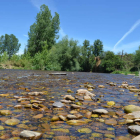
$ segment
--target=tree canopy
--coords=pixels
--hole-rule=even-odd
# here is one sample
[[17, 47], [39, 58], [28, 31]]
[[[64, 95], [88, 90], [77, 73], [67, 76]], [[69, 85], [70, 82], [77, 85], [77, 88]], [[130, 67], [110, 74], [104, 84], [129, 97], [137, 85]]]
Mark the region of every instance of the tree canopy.
[[29, 38], [28, 41], [28, 51], [30, 52], [31, 56], [34, 56], [37, 52], [41, 52], [45, 46], [47, 49], [51, 49], [51, 48], [55, 43], [58, 38], [57, 32], [58, 34], [59, 30], [59, 25], [60, 23], [59, 18], [59, 14], [55, 12], [54, 18], [53, 16], [52, 18], [51, 12], [48, 7], [44, 3], [40, 8], [40, 12], [37, 14], [35, 23], [32, 23], [34, 24], [30, 26], [30, 31], [28, 33]]
[[22, 44], [18, 43], [19, 41], [16, 37], [15, 35], [11, 34], [12, 35], [4, 34], [6, 35], [2, 35], [0, 38], [0, 52], [1, 54], [5, 52], [7, 52], [7, 53], [9, 57], [9, 60], [12, 56], [13, 55], [18, 52], [21, 45]]

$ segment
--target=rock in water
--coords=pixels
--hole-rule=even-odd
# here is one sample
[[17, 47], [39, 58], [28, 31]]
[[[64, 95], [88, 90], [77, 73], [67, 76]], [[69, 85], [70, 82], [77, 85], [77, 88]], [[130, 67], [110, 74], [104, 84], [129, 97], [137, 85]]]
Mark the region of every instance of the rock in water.
[[53, 107], [55, 107], [60, 108], [64, 106], [64, 104], [60, 102], [55, 102], [54, 104], [53, 102]]
[[93, 113], [102, 114], [108, 114], [108, 111], [104, 109], [96, 109], [92, 111]]
[[131, 125], [133, 126], [129, 126], [128, 129], [128, 130], [134, 134], [140, 134], [140, 126], [136, 125]]
[[140, 107], [138, 106], [132, 105], [128, 105], [127, 107], [126, 105], [124, 109], [125, 113], [131, 113], [136, 111], [140, 111]]
[[43, 133], [36, 132], [34, 131], [24, 130], [20, 133], [20, 137], [23, 138], [28, 139], [32, 139], [36, 140], [40, 138], [41, 138], [42, 134]]
[[9, 119], [4, 122], [8, 125], [9, 125], [13, 126], [19, 124], [21, 122], [17, 119]]
[[140, 140], [140, 135], [137, 136], [131, 140]]

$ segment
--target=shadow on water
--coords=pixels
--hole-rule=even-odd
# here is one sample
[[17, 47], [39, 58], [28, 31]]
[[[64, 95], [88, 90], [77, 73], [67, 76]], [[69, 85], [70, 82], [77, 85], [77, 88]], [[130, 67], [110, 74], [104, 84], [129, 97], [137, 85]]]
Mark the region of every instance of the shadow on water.
[[[115, 112], [119, 111], [123, 111], [123, 107], [126, 105], [132, 104], [140, 106], [139, 98], [137, 93], [132, 93], [127, 89], [122, 88], [118, 88], [122, 83], [126, 81], [130, 85], [132, 85], [139, 89], [140, 79], [138, 78], [134, 78], [133, 76], [129, 76], [118, 74], [87, 73], [85, 72], [66, 72], [67, 75], [49, 75], [50, 71], [41, 71], [19, 70], [0, 70], [0, 93], [1, 97], [0, 104], [1, 110], [11, 110], [13, 114], [4, 116], [0, 115], [1, 126], [5, 129], [0, 130], [0, 137], [5, 136], [9, 138], [19, 136], [19, 132], [26, 129], [41, 132], [43, 133], [43, 137], [40, 139], [54, 139], [58, 136], [69, 136], [70, 139], [88, 139], [101, 140], [107, 138], [114, 139], [118, 136], [125, 136], [132, 139], [133, 135], [129, 134], [127, 130], [128, 125], [119, 123], [120, 120], [124, 120], [122, 116], [121, 117], [116, 115]], [[68, 125], [65, 121], [61, 121], [51, 122], [51, 118], [55, 115], [63, 114], [65, 116], [70, 113], [71, 109], [68, 103], [62, 110], [53, 109], [52, 106], [53, 102], [62, 100], [64, 95], [70, 94], [73, 96], [75, 96], [77, 90], [84, 87], [85, 84], [93, 85], [95, 89], [93, 89], [92, 93], [96, 94], [96, 98], [99, 101], [84, 101], [83, 105], [83, 109], [77, 111], [83, 116], [82, 120], [87, 119], [85, 116], [85, 111], [89, 110], [90, 111], [100, 108], [105, 109], [115, 115], [108, 115], [104, 116], [92, 117], [88, 120], [88, 124], [77, 126]], [[47, 107], [47, 110], [29, 109], [23, 107], [20, 109], [15, 109], [14, 106], [18, 104], [23, 106], [30, 103], [29, 101], [19, 102], [13, 96], [25, 96], [29, 92], [37, 92], [44, 92], [44, 95], [34, 96], [31, 97], [32, 100], [45, 99], [43, 103], [44, 106]], [[103, 119], [105, 120], [109, 118], [115, 118], [119, 124], [112, 126], [98, 121], [98, 119]], [[9, 119], [11, 118], [16, 118], [20, 120], [19, 124], [11, 126], [5, 124], [5, 120]], [[107, 107], [107, 101], [115, 101], [115, 106], [111, 107]], [[90, 132], [80, 132], [80, 128], [89, 128]], [[115, 82], [117, 86], [111, 86], [106, 83], [109, 82]], [[43, 114], [43, 117], [39, 118], [35, 118], [33, 117], [39, 114]], [[106, 88], [98, 88], [98, 85], [104, 85]], [[67, 93], [68, 89], [72, 90], [72, 93]]]

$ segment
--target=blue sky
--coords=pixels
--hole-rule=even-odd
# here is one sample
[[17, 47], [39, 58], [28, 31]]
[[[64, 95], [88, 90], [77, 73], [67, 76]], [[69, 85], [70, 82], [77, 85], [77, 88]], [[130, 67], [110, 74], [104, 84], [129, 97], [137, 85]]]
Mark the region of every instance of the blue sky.
[[89, 40], [92, 45], [96, 39], [100, 39], [103, 43], [104, 47], [104, 51], [109, 51], [107, 50], [113, 51], [117, 53], [123, 50], [128, 53], [133, 53], [137, 50], [140, 43], [140, 0], [133, 0], [135, 1], [129, 0], [0, 0], [0, 36], [6, 34], [13, 34], [19, 39], [19, 43], [21, 43], [21, 47], [18, 54], [22, 54], [24, 49], [25, 45], [27, 45], [28, 35], [28, 31], [30, 30], [30, 26], [35, 22], [35, 18], [38, 12], [41, 5], [46, 4], [52, 12], [52, 16], [56, 11], [60, 16], [60, 25], [61, 29], [59, 33], [61, 39], [63, 36], [68, 35], [68, 37], [79, 41], [80, 46], [85, 39]]

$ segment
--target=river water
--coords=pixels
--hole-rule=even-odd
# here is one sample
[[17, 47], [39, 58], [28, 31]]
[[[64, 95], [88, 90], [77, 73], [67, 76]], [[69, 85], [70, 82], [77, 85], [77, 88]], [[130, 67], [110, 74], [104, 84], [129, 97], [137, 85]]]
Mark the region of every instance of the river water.
[[[123, 136], [131, 139], [135, 136], [128, 132], [128, 124], [122, 123], [124, 120], [123, 116], [119, 116], [115, 114], [118, 110], [124, 112], [124, 106], [132, 104], [140, 106], [139, 97], [138, 93], [131, 93], [128, 89], [122, 88], [118, 88], [123, 82], [127, 82], [129, 86], [132, 85], [139, 89], [140, 82], [140, 78], [135, 78], [131, 75], [113, 74], [94, 73], [84, 72], [66, 72], [65, 71], [66, 75], [48, 75], [53, 71], [49, 71], [15, 70], [0, 70], [0, 93], [1, 95], [0, 100], [1, 110], [8, 110], [12, 111], [12, 114], [4, 116], [0, 114], [0, 125], [4, 128], [1, 130], [0, 128], [0, 139], [9, 139], [11, 138], [16, 139], [20, 139], [19, 135], [22, 130], [30, 130], [44, 133], [40, 140], [51, 139], [71, 139], [75, 140], [80, 139], [86, 140], [84, 139], [105, 140], [110, 139], [114, 140], [117, 136]], [[77, 111], [83, 116], [82, 120], [88, 121], [88, 123], [81, 125], [70, 125], [65, 121], [58, 121], [52, 122], [51, 120], [53, 116], [58, 116], [58, 114], [64, 114], [62, 115], [70, 114], [71, 109], [69, 103], [62, 109], [53, 109], [52, 104], [56, 101], [62, 100], [65, 95], [71, 95], [75, 98], [76, 91], [82, 88], [87, 89], [83, 86], [88, 85], [86, 84], [94, 86], [93, 92], [96, 96], [96, 101], [87, 101], [81, 102], [83, 109]], [[14, 106], [22, 104], [24, 106], [25, 102], [21, 103], [16, 100], [13, 96], [25, 96], [29, 92], [43, 92], [43, 95], [36, 96], [30, 97], [35, 100], [42, 99], [46, 99], [43, 103], [44, 106], [47, 107], [47, 110], [43, 111], [36, 109], [28, 109], [23, 107], [20, 109], [15, 109]], [[87, 110], [92, 112], [93, 109], [105, 109], [111, 113], [104, 116], [98, 115], [97, 117], [93, 116], [88, 119], [85, 117], [85, 113]], [[9, 119], [14, 118], [21, 120], [19, 124], [13, 126], [5, 124], [5, 120]], [[106, 120], [112, 118], [117, 121], [117, 125], [108, 125], [103, 122], [97, 121], [100, 119]], [[109, 107], [107, 105], [107, 101], [115, 101], [115, 106]], [[111, 86], [106, 83], [109, 82], [115, 82], [117, 86]], [[35, 118], [33, 117], [40, 114], [44, 115], [40, 118]], [[88, 128], [86, 133], [81, 130], [84, 128]], [[66, 93], [69, 88], [73, 93]], [[99, 88], [98, 85], [104, 85], [104, 88]], [[41, 125], [45, 123], [45, 127]], [[78, 103], [78, 100], [74, 101]]]

